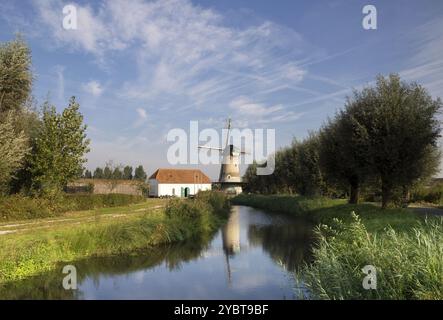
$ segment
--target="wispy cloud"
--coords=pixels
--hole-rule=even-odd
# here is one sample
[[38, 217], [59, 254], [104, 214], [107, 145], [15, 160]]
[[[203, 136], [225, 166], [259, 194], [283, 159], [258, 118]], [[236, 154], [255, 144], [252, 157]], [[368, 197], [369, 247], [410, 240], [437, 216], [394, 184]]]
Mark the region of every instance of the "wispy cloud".
[[[97, 7], [77, 5], [78, 21], [78, 30], [64, 30], [61, 23], [62, 3], [52, 0], [34, 0], [35, 5], [39, 14], [42, 28], [52, 35], [56, 45], [62, 45], [74, 50], [80, 50], [90, 54], [105, 64], [114, 58], [114, 53], [129, 49], [135, 58], [138, 74], [135, 79], [125, 79], [118, 93], [120, 97], [145, 102], [161, 99], [164, 103], [158, 108], [162, 110], [173, 108], [184, 111], [190, 109], [226, 104], [241, 94], [254, 92], [285, 85], [296, 85], [302, 82], [308, 73], [308, 69], [300, 67], [298, 61], [303, 61], [300, 56], [309, 45], [296, 31], [268, 21], [242, 28], [236, 28], [225, 25], [223, 16], [213, 10], [194, 5], [189, 0], [175, 0], [153, 1], [133, 0], [129, 6], [126, 1], [116, 0], [103, 2]], [[97, 97], [103, 91], [97, 82], [89, 82], [85, 88], [90, 93]]]
[[98, 81], [93, 80], [82, 85], [83, 90], [88, 93], [95, 97], [98, 97], [102, 95], [103, 91], [104, 90], [102, 86]]
[[134, 127], [137, 128], [141, 126], [141, 125], [145, 123], [148, 117], [146, 110], [142, 108], [136, 108], [137, 118], [135, 122], [134, 123]]

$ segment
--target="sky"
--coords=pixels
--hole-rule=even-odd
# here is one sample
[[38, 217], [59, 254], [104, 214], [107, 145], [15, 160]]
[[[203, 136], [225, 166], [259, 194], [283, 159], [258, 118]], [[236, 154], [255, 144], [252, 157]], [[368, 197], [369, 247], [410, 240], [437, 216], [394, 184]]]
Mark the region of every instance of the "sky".
[[[35, 78], [33, 94], [40, 105], [47, 99], [60, 110], [66, 107], [70, 96], [76, 96], [88, 127], [87, 133], [92, 143], [86, 167], [93, 169], [111, 160], [116, 164], [143, 165], [149, 174], [159, 167], [171, 167], [167, 160], [167, 151], [171, 144], [166, 138], [169, 131], [174, 128], [189, 130], [189, 121], [199, 121], [199, 128], [222, 129], [228, 117], [232, 118], [234, 127], [275, 129], [277, 147], [288, 145], [294, 138], [303, 139], [343, 106], [346, 98], [352, 91], [373, 84], [377, 74], [399, 73], [403, 80], [416, 81], [424, 86], [434, 98], [443, 96], [443, 0], [344, 1], [222, 0], [112, 0], [106, 1], [0, 0], [0, 41], [10, 41], [18, 31], [23, 35], [31, 48]], [[362, 27], [363, 7], [369, 4], [377, 8], [377, 29], [367, 30]], [[77, 8], [77, 30], [63, 29], [63, 7], [69, 4]], [[198, 166], [216, 180], [219, 166]]]

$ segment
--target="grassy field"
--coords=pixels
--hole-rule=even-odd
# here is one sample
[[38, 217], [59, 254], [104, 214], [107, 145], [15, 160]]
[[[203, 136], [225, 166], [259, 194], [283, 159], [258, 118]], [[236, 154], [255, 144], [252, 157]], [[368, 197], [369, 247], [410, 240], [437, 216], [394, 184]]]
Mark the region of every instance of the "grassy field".
[[[143, 203], [121, 207], [67, 213], [55, 219], [29, 220], [1, 225], [0, 230], [16, 230], [12, 233], [0, 234], [0, 283], [17, 280], [53, 269], [61, 261], [66, 262], [93, 256], [105, 256], [122, 254], [151, 247], [162, 244], [176, 242], [195, 237], [202, 237], [215, 230], [222, 222], [229, 207], [226, 198], [218, 196], [206, 195], [206, 199], [201, 199], [166, 202], [166, 200], [149, 199]], [[178, 208], [185, 213], [180, 215], [173, 214]]]
[[[317, 223], [316, 232], [317, 242], [313, 250], [313, 263], [305, 266], [298, 275], [310, 289], [312, 299], [443, 299], [443, 223], [440, 217], [426, 217], [407, 209], [390, 209], [382, 210], [376, 205], [368, 203], [357, 205], [351, 205], [342, 200], [336, 200], [320, 198], [312, 199], [293, 196], [273, 195], [269, 196], [257, 195], [242, 195], [234, 199], [233, 203], [304, 216]], [[360, 270], [366, 265], [374, 265], [377, 271], [377, 290], [363, 290], [362, 283], [365, 274]]]

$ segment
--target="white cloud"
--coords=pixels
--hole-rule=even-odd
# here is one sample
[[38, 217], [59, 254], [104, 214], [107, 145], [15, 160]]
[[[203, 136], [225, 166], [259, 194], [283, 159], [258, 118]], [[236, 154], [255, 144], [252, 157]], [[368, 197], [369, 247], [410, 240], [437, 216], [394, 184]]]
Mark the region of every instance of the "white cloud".
[[56, 76], [58, 89], [56, 90], [58, 91], [57, 95], [59, 100], [62, 101], [64, 100], [65, 90], [65, 86], [64, 73], [65, 67], [60, 65], [56, 65], [53, 69]]
[[304, 113], [297, 113], [292, 111], [288, 111], [281, 104], [268, 106], [262, 103], [255, 102], [247, 97], [241, 96], [236, 98], [230, 102], [229, 107], [234, 110], [239, 121], [248, 121], [259, 124], [271, 123], [276, 122], [281, 122], [294, 121], [300, 118]]
[[146, 110], [142, 108], [137, 108], [136, 111], [138, 117], [137, 118], [133, 125], [134, 128], [138, 128], [139, 127], [145, 123], [148, 117]]
[[242, 97], [235, 98], [229, 105], [230, 107], [238, 112], [239, 114], [248, 116], [257, 117], [261, 117], [266, 116], [272, 113], [283, 110], [283, 106], [279, 105], [272, 106], [268, 107], [260, 103], [255, 103], [246, 97]]
[[87, 83], [82, 85], [83, 90], [88, 93], [94, 96], [95, 97], [100, 97], [104, 90], [101, 84], [97, 81], [93, 80]]
[[145, 110], [141, 108], [137, 108], [136, 111], [139, 117], [144, 120], [145, 119], [147, 119], [147, 115], [146, 110]]

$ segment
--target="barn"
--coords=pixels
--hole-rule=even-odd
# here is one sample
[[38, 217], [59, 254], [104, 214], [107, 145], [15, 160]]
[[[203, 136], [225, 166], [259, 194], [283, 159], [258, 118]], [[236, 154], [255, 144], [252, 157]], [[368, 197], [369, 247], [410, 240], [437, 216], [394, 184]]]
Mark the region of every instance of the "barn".
[[171, 169], [159, 168], [149, 177], [149, 195], [152, 197], [165, 197], [169, 196], [186, 197], [194, 195], [201, 191], [211, 190], [211, 181], [208, 176], [204, 174], [201, 170], [193, 169]]

